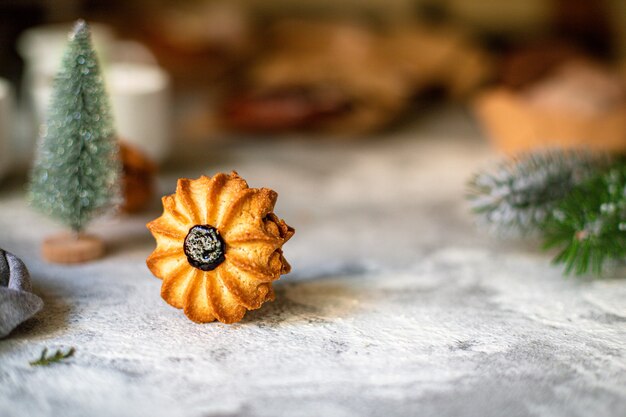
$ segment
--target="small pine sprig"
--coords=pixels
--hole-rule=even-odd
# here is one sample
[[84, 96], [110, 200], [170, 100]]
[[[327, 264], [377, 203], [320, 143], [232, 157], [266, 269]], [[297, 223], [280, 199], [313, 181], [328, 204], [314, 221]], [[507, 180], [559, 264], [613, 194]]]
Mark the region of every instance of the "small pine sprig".
[[523, 235], [540, 230], [542, 225], [549, 217], [556, 203], [566, 196], [573, 188], [597, 172], [602, 171], [608, 163], [607, 156], [582, 151], [553, 149], [525, 154], [503, 161], [492, 171], [479, 172], [471, 178], [468, 184], [468, 198], [473, 210], [483, 222], [500, 232], [511, 232]]
[[48, 356], [47, 355], [48, 349], [44, 348], [41, 353], [40, 357], [36, 360], [29, 362], [30, 366], [47, 366], [53, 363], [61, 362], [63, 360], [69, 358], [73, 356], [75, 352], [75, 348], [71, 346], [66, 352], [62, 352], [61, 349], [57, 349], [56, 352]]
[[554, 208], [553, 213], [544, 224], [545, 248], [559, 248], [560, 251], [553, 262], [565, 264], [565, 273], [569, 275], [573, 272], [578, 275], [590, 272], [600, 276], [607, 261], [625, 259], [626, 253], [626, 164], [622, 161], [605, 173], [596, 175], [574, 189]]

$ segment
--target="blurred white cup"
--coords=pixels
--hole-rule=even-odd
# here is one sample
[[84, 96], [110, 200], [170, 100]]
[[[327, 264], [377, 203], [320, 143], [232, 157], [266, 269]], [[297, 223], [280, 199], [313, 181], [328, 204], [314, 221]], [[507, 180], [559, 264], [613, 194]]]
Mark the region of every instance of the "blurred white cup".
[[11, 86], [6, 80], [0, 78], [0, 179], [10, 170], [12, 161], [11, 156], [13, 137], [13, 102]]
[[[165, 159], [169, 150], [170, 131], [169, 78], [166, 72], [159, 67], [150, 51], [141, 44], [133, 41], [117, 41], [111, 28], [105, 25], [95, 23], [90, 25], [94, 45], [111, 99], [111, 103], [116, 129], [120, 137], [143, 152], [155, 162], [160, 162]], [[24, 78], [23, 113], [29, 115], [25, 118], [23, 138], [17, 153], [23, 164], [29, 163], [39, 130], [39, 126], [44, 123], [52, 91], [54, 78], [58, 72], [64, 50], [72, 23], [34, 27], [24, 32], [18, 41], [18, 50], [26, 63]]]
[[170, 102], [170, 83], [168, 74], [157, 66], [132, 63], [115, 63], [110, 65], [106, 72], [107, 87], [110, 95], [116, 129], [121, 139], [137, 148], [156, 163], [162, 162], [167, 156], [170, 150], [171, 123]]
[[[116, 132], [123, 141], [135, 147], [155, 162], [159, 163], [166, 159], [170, 150], [171, 122], [170, 105], [170, 83], [168, 74], [158, 66], [132, 63], [114, 63], [104, 70], [104, 76], [112, 110]], [[47, 109], [52, 92], [52, 85], [38, 86], [33, 92], [35, 117], [44, 123]]]

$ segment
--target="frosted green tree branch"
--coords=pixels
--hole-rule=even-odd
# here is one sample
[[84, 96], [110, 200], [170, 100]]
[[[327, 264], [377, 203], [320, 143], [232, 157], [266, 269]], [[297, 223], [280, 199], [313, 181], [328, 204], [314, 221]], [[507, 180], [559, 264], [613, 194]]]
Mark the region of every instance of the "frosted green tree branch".
[[526, 234], [537, 231], [550, 215], [556, 203], [563, 199], [573, 188], [604, 168], [609, 161], [606, 157], [580, 151], [549, 150], [545, 151], [525, 154], [518, 157], [501, 162], [495, 169], [478, 173], [468, 183], [468, 198], [473, 209], [484, 223], [499, 231]]

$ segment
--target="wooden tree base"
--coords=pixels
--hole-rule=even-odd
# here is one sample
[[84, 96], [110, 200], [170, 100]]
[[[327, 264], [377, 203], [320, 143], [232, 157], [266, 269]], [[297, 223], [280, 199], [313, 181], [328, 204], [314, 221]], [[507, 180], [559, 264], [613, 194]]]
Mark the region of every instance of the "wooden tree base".
[[42, 245], [42, 255], [45, 260], [52, 263], [69, 264], [81, 263], [97, 259], [103, 256], [105, 252], [105, 246], [103, 241], [99, 238], [95, 236], [89, 235], [66, 233], [51, 236], [45, 239]]

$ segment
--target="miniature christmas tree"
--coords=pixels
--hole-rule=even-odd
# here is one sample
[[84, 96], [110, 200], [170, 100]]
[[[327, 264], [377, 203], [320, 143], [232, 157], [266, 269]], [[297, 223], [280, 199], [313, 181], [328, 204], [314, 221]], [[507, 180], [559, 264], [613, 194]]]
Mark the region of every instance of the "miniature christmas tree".
[[95, 53], [92, 46], [90, 32], [86, 22], [79, 20], [72, 31], [62, 62], [60, 70], [55, 80], [52, 96], [31, 176], [29, 199], [34, 207], [72, 229], [73, 235], [61, 236], [44, 242], [44, 256], [52, 261], [67, 262], [81, 261], [100, 256], [104, 250], [100, 240], [83, 235], [84, 228], [93, 218], [115, 207], [120, 201], [120, 165], [117, 140], [114, 129], [109, 103]]

